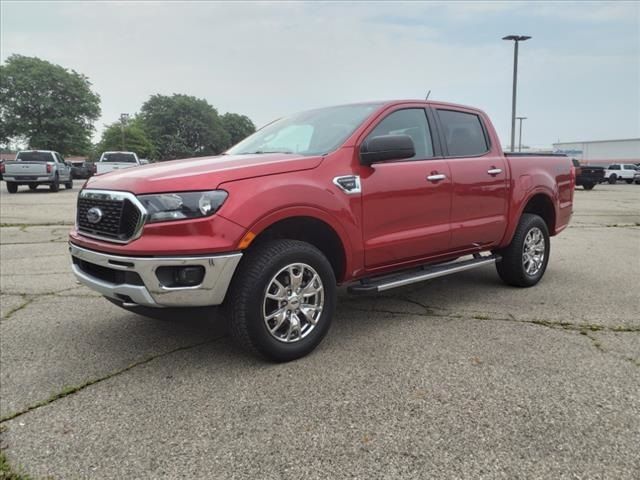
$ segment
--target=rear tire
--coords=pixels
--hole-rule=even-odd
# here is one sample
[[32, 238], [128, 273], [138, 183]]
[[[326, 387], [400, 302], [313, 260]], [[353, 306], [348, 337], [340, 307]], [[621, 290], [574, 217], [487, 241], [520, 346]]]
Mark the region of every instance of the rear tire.
[[[500, 277], [506, 284], [521, 287], [530, 287], [538, 283], [544, 274], [548, 263], [550, 251], [550, 240], [547, 225], [539, 215], [525, 213], [521, 217], [510, 245], [500, 252], [502, 259], [495, 264]], [[542, 252], [542, 257], [537, 256]]]
[[609, 176], [608, 181], [609, 184], [615, 184], [617, 181], [617, 175], [615, 174], [613, 174]]
[[596, 184], [590, 183], [583, 185], [584, 190], [592, 190]]
[[627, 179], [625, 180], [627, 184], [632, 184], [633, 182], [633, 180], [631, 179]]
[[12, 194], [17, 193], [18, 189], [18, 184], [14, 182], [6, 182], [7, 190], [8, 192]]
[[58, 192], [60, 187], [60, 183], [58, 175], [56, 173], [56, 175], [53, 182], [50, 185], [50, 191], [53, 192]]
[[73, 180], [71, 177], [68, 182], [65, 183], [65, 189], [69, 190], [73, 189]]
[[274, 240], [255, 246], [246, 253], [235, 275], [225, 304], [229, 312], [229, 329], [234, 340], [245, 350], [274, 361], [283, 362], [294, 360], [310, 353], [322, 340], [329, 329], [336, 303], [336, 282], [334, 272], [326, 257], [315, 247], [307, 243], [294, 240]]

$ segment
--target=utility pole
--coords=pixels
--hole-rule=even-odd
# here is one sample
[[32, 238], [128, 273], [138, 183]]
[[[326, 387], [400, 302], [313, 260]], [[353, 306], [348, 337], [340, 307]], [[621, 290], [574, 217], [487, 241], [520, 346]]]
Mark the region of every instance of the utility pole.
[[519, 120], [519, 143], [518, 152], [521, 152], [522, 148], [522, 122], [528, 118], [526, 117], [516, 117], [517, 120]]
[[121, 150], [125, 152], [125, 126], [129, 118], [129, 114], [127, 113], [123, 113], [120, 115], [121, 127]]
[[501, 38], [504, 40], [514, 41], [514, 50], [513, 73], [512, 107], [511, 126], [511, 151], [515, 152], [515, 133], [516, 111], [517, 74], [518, 60], [518, 52], [519, 42], [529, 40], [532, 36], [512, 35]]

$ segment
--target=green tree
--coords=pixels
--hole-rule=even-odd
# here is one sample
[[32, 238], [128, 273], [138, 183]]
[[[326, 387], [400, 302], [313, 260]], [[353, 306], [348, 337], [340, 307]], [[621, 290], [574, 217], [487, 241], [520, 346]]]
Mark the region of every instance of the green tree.
[[[124, 151], [132, 151], [136, 153], [139, 158], [154, 158], [154, 147], [143, 129], [140, 120], [136, 119], [127, 123], [124, 127]], [[118, 121], [107, 126], [103, 132], [101, 139], [96, 148], [98, 155], [105, 151], [118, 151], [123, 150], [122, 139], [123, 141], [123, 132], [122, 123]]]
[[12, 54], [0, 68], [0, 142], [5, 144], [17, 137], [24, 137], [31, 148], [50, 149], [65, 154], [83, 154], [89, 151], [91, 147], [90, 138], [93, 131], [93, 123], [100, 115], [100, 96], [91, 90], [91, 84], [85, 76], [73, 70], [69, 70], [38, 58]]
[[206, 100], [181, 94], [175, 94], [171, 96], [154, 95], [141, 107], [140, 120], [149, 138], [156, 150], [158, 159], [163, 160], [219, 154], [231, 144], [230, 136], [225, 130], [216, 109], [211, 106]]
[[256, 131], [256, 128], [254, 124], [247, 116], [233, 113], [225, 113], [221, 118], [222, 125], [225, 130], [230, 136], [230, 146], [236, 144]]

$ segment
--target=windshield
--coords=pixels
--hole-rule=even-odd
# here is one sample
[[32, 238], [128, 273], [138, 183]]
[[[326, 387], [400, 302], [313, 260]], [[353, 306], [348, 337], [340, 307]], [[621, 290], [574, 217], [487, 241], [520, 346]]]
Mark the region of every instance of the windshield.
[[347, 105], [313, 110], [300, 113], [278, 120], [266, 126], [225, 152], [232, 155], [271, 153], [293, 153], [308, 156], [325, 154], [338, 148], [356, 129], [366, 118], [381, 106], [381, 104], [367, 104]]
[[134, 154], [130, 153], [104, 153], [100, 161], [103, 162], [110, 162], [131, 163], [136, 163], [136, 159]]
[[30, 152], [19, 152], [16, 158], [16, 161], [35, 162], [53, 162], [54, 160], [50, 152], [42, 152], [32, 151]]

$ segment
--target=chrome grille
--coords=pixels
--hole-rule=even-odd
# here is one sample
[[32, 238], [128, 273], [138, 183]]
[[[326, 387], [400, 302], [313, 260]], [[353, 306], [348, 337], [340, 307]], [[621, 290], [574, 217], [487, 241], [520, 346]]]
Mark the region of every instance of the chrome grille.
[[[76, 222], [79, 233], [87, 236], [120, 243], [126, 243], [139, 236], [145, 217], [145, 211], [133, 194], [126, 192], [97, 191], [83, 190], [78, 197]], [[90, 222], [88, 212], [94, 208], [99, 209], [101, 214], [98, 221]]]

